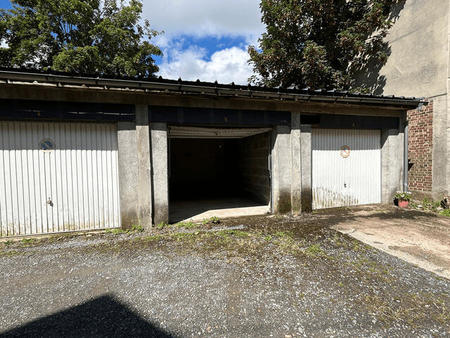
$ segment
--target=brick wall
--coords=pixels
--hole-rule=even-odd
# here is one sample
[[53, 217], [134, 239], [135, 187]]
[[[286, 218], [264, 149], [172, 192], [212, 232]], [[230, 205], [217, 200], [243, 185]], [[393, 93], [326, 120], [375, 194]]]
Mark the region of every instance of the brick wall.
[[416, 110], [412, 110], [408, 112], [409, 132], [409, 157], [409, 190], [414, 191], [418, 191], [431, 192], [432, 188], [432, 163], [433, 129], [433, 103], [431, 100], [428, 105]]

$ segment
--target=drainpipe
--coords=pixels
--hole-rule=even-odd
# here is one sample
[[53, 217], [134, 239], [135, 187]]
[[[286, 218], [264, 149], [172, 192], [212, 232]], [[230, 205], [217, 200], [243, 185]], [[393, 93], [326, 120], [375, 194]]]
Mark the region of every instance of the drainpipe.
[[409, 166], [408, 155], [409, 157], [408, 150], [408, 146], [409, 128], [407, 118], [405, 122], [404, 133], [404, 165], [403, 186], [403, 191], [406, 192], [408, 191], [408, 184], [409, 186], [408, 177], [408, 170]]

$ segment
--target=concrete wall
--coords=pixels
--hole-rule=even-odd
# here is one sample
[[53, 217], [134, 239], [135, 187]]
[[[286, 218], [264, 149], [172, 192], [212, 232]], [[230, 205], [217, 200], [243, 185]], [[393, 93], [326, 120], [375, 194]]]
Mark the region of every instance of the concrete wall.
[[388, 204], [392, 203], [393, 197], [397, 191], [401, 191], [403, 182], [403, 170], [404, 148], [404, 134], [402, 130], [393, 129], [389, 130], [383, 130], [381, 135], [382, 143], [382, 148], [381, 152], [382, 160], [382, 203]]
[[151, 164], [153, 176], [152, 177], [153, 199], [153, 224], [156, 225], [169, 222], [169, 186], [168, 177], [169, 173], [168, 160], [168, 138], [167, 123], [153, 123], [150, 125], [151, 133]]
[[302, 176], [301, 169], [302, 171], [301, 148], [301, 123], [300, 118], [302, 114], [294, 112], [291, 115], [291, 157], [292, 161], [291, 178], [291, 205], [293, 214], [296, 215], [301, 213], [302, 209], [301, 196], [302, 198]]
[[275, 126], [272, 135], [272, 141], [271, 160], [272, 166], [271, 170], [272, 174], [272, 211], [275, 213], [287, 213], [291, 211], [291, 173], [292, 166], [291, 161], [292, 157], [291, 148], [291, 130], [290, 126]]
[[[449, 27], [449, 0], [426, 1], [422, 0], [407, 0], [402, 4], [398, 6], [399, 11], [393, 13], [397, 18], [387, 37], [389, 45], [389, 58], [386, 64], [379, 70], [375, 66], [363, 77], [367, 83], [371, 84], [376, 94], [423, 97], [433, 101], [433, 129], [432, 144], [433, 150], [432, 163], [433, 173], [431, 190], [436, 198], [449, 193], [450, 187], [450, 103], [447, 97], [450, 78]], [[414, 132], [410, 135], [415, 138]]]
[[241, 186], [244, 190], [247, 193], [262, 203], [268, 204], [270, 201], [270, 176], [268, 160], [270, 149], [270, 133], [265, 133], [245, 138], [240, 140], [239, 145], [239, 169]]
[[301, 212], [311, 212], [312, 210], [312, 147], [312, 129], [311, 125], [301, 125], [300, 143], [301, 151], [300, 155], [301, 161]]
[[139, 223], [138, 197], [136, 191], [137, 191], [138, 169], [136, 130], [136, 124], [129, 122], [118, 122], [118, 154], [119, 176], [120, 205], [121, 215], [121, 223], [123, 227], [127, 228]]
[[398, 95], [422, 97], [433, 97], [447, 93], [447, 73], [449, 53], [447, 48], [448, 38], [448, 20], [449, 0], [434, 0], [430, 1], [418, 0], [406, 0], [404, 4], [399, 5], [399, 12], [392, 13], [398, 16], [387, 38], [390, 48], [388, 61], [381, 69], [379, 73], [380, 92], [389, 95]]

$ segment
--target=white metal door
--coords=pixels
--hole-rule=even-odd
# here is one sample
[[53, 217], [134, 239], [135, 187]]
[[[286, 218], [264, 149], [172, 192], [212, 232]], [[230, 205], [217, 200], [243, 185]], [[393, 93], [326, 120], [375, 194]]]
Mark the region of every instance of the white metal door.
[[0, 122], [0, 236], [9, 236], [111, 228], [120, 227], [119, 206], [117, 133], [116, 126], [111, 124], [35, 122]]
[[313, 198], [313, 209], [327, 208], [377, 203], [381, 203], [381, 132], [377, 130], [351, 130], [329, 129], [312, 129], [312, 176]]

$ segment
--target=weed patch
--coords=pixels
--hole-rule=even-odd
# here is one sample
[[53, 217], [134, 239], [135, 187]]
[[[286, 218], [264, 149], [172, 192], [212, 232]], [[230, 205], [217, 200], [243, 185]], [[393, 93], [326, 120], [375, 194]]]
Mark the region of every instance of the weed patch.
[[131, 228], [127, 229], [118, 228], [112, 229], [106, 229], [104, 233], [117, 235], [124, 234], [130, 234], [135, 233], [144, 232], [145, 229], [142, 226], [138, 225], [133, 225]]
[[429, 293], [407, 293], [401, 294], [396, 298], [392, 300], [378, 295], [365, 295], [364, 302], [366, 307], [377, 319], [390, 326], [394, 322], [403, 322], [407, 323], [411, 326], [417, 328], [425, 325], [431, 320], [436, 321], [443, 325], [450, 321], [450, 317], [449, 310], [441, 296]]
[[188, 221], [184, 222], [180, 222], [174, 225], [179, 228], [189, 229], [193, 229], [198, 227], [198, 224], [195, 223], [191, 221]]
[[204, 225], [211, 224], [217, 225], [221, 223], [221, 221], [218, 217], [214, 216], [208, 219], [203, 220], [202, 224]]
[[157, 229], [159, 230], [163, 230], [163, 229], [168, 227], [169, 225], [169, 224], [165, 222], [162, 222], [157, 225], [156, 226]]
[[439, 213], [444, 216], [450, 217], [450, 209], [446, 209], [442, 211]]
[[325, 254], [325, 253], [322, 249], [319, 244], [314, 244], [310, 246], [305, 250], [305, 253], [310, 256], [316, 257], [320, 256], [324, 256]]
[[7, 251], [0, 251], [0, 258], [5, 257], [9, 257], [16, 256], [22, 254], [22, 252], [13, 250], [9, 250]]

